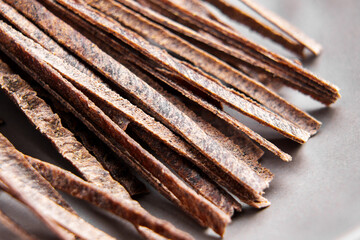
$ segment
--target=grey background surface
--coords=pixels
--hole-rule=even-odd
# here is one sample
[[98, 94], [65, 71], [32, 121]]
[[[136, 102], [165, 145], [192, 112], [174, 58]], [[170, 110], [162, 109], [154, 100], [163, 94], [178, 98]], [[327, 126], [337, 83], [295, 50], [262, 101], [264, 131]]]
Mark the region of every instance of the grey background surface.
[[[306, 61], [304, 65], [313, 72], [340, 87], [342, 98], [332, 108], [327, 108], [316, 102], [293, 91], [283, 88], [282, 93], [285, 97], [323, 122], [320, 132], [307, 143], [301, 146], [253, 123], [249, 122], [252, 127], [276, 143], [294, 157], [290, 164], [282, 162], [271, 154], [266, 154], [261, 162], [273, 171], [276, 175], [265, 195], [272, 203], [271, 207], [260, 211], [248, 208], [236, 215], [227, 229], [225, 239], [336, 239], [340, 238], [355, 239], [359, 238], [360, 226], [360, 148], [359, 144], [360, 110], [359, 84], [360, 78], [360, 0], [257, 0], [262, 4], [273, 10], [322, 44], [324, 48], [322, 55], [315, 59]], [[18, 149], [35, 157], [64, 166], [62, 160], [45, 138], [35, 131], [25, 118], [4, 95], [0, 92], [0, 117], [7, 123], [0, 127], [0, 132], [9, 138]], [[169, 220], [178, 227], [189, 232], [197, 239], [213, 239], [218, 238], [210, 231], [202, 228], [154, 191], [148, 195], [137, 198], [143, 206], [156, 216]], [[127, 223], [88, 204], [65, 195], [79, 213], [88, 221], [119, 239], [140, 239]], [[7, 195], [0, 192], [0, 208], [23, 224], [26, 228], [46, 239], [53, 238], [35, 218]], [[9, 233], [0, 226], [0, 239], [16, 239]], [[256, 39], [273, 49], [273, 44], [256, 37]], [[274, 49], [290, 57], [288, 53], [276, 47]]]

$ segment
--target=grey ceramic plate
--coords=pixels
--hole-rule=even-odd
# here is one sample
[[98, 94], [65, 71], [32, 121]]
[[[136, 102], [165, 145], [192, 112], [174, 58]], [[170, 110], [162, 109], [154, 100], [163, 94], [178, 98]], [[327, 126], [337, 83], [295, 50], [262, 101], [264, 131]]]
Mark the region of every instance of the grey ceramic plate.
[[[293, 91], [282, 91], [284, 96], [323, 122], [320, 132], [303, 146], [294, 143], [271, 131], [250, 123], [256, 129], [293, 156], [293, 162], [285, 163], [268, 153], [263, 158], [262, 163], [277, 175], [265, 195], [272, 203], [271, 207], [260, 211], [247, 208], [235, 217], [227, 229], [225, 239], [322, 239], [355, 238], [360, 236], [360, 148], [359, 144], [360, 112], [360, 96], [359, 92], [360, 80], [360, 1], [356, 0], [257, 0], [267, 7], [275, 11], [322, 44], [324, 48], [323, 54], [317, 58], [304, 63], [306, 67], [321, 77], [338, 85], [341, 89], [342, 99], [329, 109]], [[0, 93], [0, 117], [7, 123], [0, 127], [0, 131], [6, 136], [22, 151], [35, 157], [61, 165], [62, 160], [47, 141], [38, 133], [33, 128], [4, 94]], [[153, 190], [149, 195], [138, 198], [141, 204], [156, 216], [169, 220], [179, 228], [189, 232], [197, 239], [211, 239], [216, 237], [211, 231], [203, 229]], [[119, 239], [140, 239], [128, 224], [81, 201], [65, 196], [85, 219]], [[25, 228], [37, 233], [45, 239], [53, 238], [41, 224], [4, 193], [0, 193], [0, 208], [24, 224]], [[4, 229], [0, 225], [0, 239], [16, 239]], [[275, 45], [256, 37], [257, 41], [265, 44], [271, 48]], [[273, 48], [291, 57], [292, 56], [277, 47]]]

